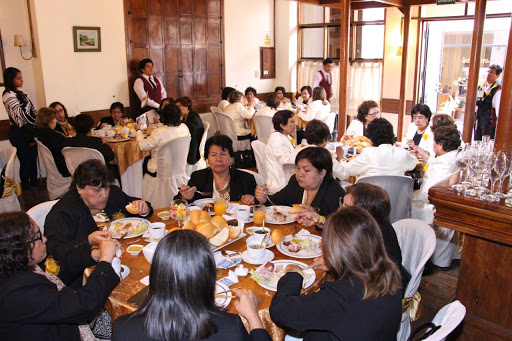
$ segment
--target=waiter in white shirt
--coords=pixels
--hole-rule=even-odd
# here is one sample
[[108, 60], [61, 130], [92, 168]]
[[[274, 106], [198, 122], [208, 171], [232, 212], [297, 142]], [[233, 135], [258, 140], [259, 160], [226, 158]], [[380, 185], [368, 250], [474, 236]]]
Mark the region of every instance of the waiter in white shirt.
[[167, 93], [163, 85], [162, 81], [153, 75], [153, 63], [151, 59], [146, 58], [139, 62], [139, 68], [142, 74], [143, 75], [135, 80], [133, 88], [141, 102], [146, 104], [141, 108], [141, 112], [143, 113], [152, 109], [158, 110], [160, 105], [161, 100], [167, 97]]
[[331, 87], [332, 83], [332, 79], [331, 70], [333, 66], [333, 60], [330, 58], [328, 58], [323, 61], [323, 70], [318, 71], [313, 75], [312, 88], [320, 86], [324, 88], [326, 92], [328, 101], [333, 95]]

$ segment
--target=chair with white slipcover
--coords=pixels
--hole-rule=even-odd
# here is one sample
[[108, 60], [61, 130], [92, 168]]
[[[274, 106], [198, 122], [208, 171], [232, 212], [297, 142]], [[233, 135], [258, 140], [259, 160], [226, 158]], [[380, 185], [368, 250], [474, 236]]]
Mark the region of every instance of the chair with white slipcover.
[[168, 206], [178, 192], [180, 186], [187, 183], [189, 179], [186, 173], [187, 157], [189, 151], [191, 136], [184, 136], [167, 142], [158, 148], [157, 169], [157, 173], [156, 177], [146, 174], [144, 175], [143, 186], [143, 192], [142, 199], [151, 203], [154, 208], [162, 208]]
[[251, 145], [255, 156], [256, 164], [258, 171], [258, 172], [263, 178], [265, 182], [263, 183], [266, 183], [267, 179], [267, 174], [265, 154], [265, 143], [264, 143], [259, 140], [254, 140], [256, 141], [252, 141]]
[[233, 142], [233, 148], [235, 152], [249, 150], [251, 149], [251, 143], [250, 139], [238, 140], [236, 133], [234, 121], [230, 116], [219, 111], [219, 112], [215, 113], [217, 118], [217, 119], [219, 125], [220, 133], [229, 137]]
[[33, 207], [27, 211], [27, 214], [33, 219], [40, 229], [41, 233], [44, 234], [44, 226], [46, 217], [49, 212], [52, 208], [59, 200], [51, 200], [53, 201], [49, 201], [41, 203]]
[[63, 177], [57, 168], [54, 160], [53, 156], [48, 148], [36, 138], [35, 139], [37, 144], [38, 150], [39, 155], [41, 155], [43, 163], [47, 173], [47, 188], [50, 200], [54, 200], [61, 197], [63, 195], [68, 191], [73, 177]]
[[412, 202], [414, 181], [411, 177], [398, 175], [383, 175], [379, 176], [368, 176], [360, 177], [355, 183], [369, 183], [380, 187], [388, 193], [391, 205], [391, 211], [389, 217], [390, 222], [393, 223], [402, 219], [410, 218]]
[[325, 123], [328, 127], [331, 134], [332, 134], [335, 129], [335, 123], [337, 115], [337, 113], [335, 112], [330, 112], [328, 117]]
[[4, 179], [4, 187], [0, 190], [2, 190], [2, 195], [0, 199], [0, 213], [17, 211], [21, 211], [20, 203], [16, 194], [16, 171], [15, 167], [17, 155], [17, 149], [11, 146], [9, 149], [10, 151], [10, 155], [5, 167]]
[[189, 178], [193, 172], [198, 170], [205, 169], [206, 167], [206, 160], [207, 156], [204, 155], [205, 151], [205, 144], [208, 136], [208, 132], [210, 127], [210, 123], [203, 121], [203, 123], [204, 131], [200, 142], [199, 149], [201, 158], [195, 163], [196, 164], [191, 165], [187, 163], [186, 168], [186, 173]]
[[272, 117], [263, 115], [254, 115], [253, 118], [254, 126], [255, 124], [256, 133], [258, 140], [262, 142], [267, 143], [270, 136], [270, 135], [274, 129], [272, 121]]
[[210, 110], [212, 114], [213, 120], [215, 122], [215, 126], [213, 127], [212, 128], [212, 135], [214, 135], [218, 133], [220, 133], [220, 128], [219, 123], [217, 119], [217, 115], [216, 114], [220, 112], [221, 114], [222, 112], [218, 107], [212, 106], [211, 105]]
[[441, 327], [438, 330], [424, 340], [427, 341], [445, 341], [447, 336], [461, 323], [465, 316], [466, 310], [465, 306], [457, 300], [444, 306], [436, 315], [431, 323]]
[[424, 266], [433, 253], [436, 242], [436, 237], [434, 232], [428, 224], [420, 220], [414, 219], [403, 219], [392, 224], [397, 236], [402, 255], [402, 264], [412, 277], [405, 289], [404, 296], [402, 300], [402, 312], [406, 311], [402, 315], [400, 328], [397, 335], [397, 341], [405, 341], [409, 337], [411, 330], [411, 321], [417, 319], [422, 312], [421, 297], [418, 291], [422, 276]]
[[261, 175], [256, 172], [246, 169], [240, 169], [238, 170], [243, 171], [250, 174], [254, 176], [255, 180], [257, 185], [261, 185], [265, 184], [265, 180], [262, 175]]
[[91, 159], [95, 159], [100, 160], [105, 165], [105, 160], [102, 154], [98, 150], [90, 148], [84, 147], [63, 147], [62, 152], [69, 172], [72, 176], [78, 166], [85, 161]]

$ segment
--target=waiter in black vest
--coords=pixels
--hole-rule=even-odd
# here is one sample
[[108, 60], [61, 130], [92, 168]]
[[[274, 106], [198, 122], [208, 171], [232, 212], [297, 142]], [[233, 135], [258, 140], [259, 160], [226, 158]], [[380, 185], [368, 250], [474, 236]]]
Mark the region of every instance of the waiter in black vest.
[[331, 71], [333, 64], [333, 60], [330, 58], [328, 58], [323, 61], [323, 69], [317, 72], [313, 75], [312, 88], [320, 86], [324, 88], [326, 92], [327, 97], [328, 101], [333, 95], [331, 87], [332, 85], [332, 78]]
[[133, 88], [141, 102], [146, 101], [146, 105], [141, 108], [141, 114], [152, 109], [158, 110], [160, 105], [161, 100], [167, 97], [167, 93], [163, 85], [162, 81], [153, 75], [153, 63], [151, 59], [146, 58], [139, 62], [139, 68], [142, 74], [143, 75], [135, 80]]
[[489, 67], [486, 81], [478, 87], [477, 98], [476, 125], [475, 125], [474, 140], [482, 140], [482, 136], [489, 135], [491, 139], [494, 139], [497, 119], [499, 113], [499, 109], [501, 94], [501, 83], [498, 79], [503, 70], [501, 66], [494, 64]]

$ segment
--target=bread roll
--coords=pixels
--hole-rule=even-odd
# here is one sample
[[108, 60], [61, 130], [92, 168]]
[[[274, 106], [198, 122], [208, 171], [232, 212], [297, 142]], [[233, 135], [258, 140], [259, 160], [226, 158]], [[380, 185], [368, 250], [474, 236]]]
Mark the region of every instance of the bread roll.
[[272, 243], [276, 245], [279, 244], [284, 241], [285, 237], [284, 233], [279, 229], [275, 228], [277, 229], [273, 229], [271, 233], [271, 237]]
[[210, 223], [202, 223], [198, 225], [197, 225], [195, 230], [200, 233], [204, 235], [205, 237], [209, 239], [213, 237], [216, 233], [217, 231], [217, 227], [214, 225]]
[[302, 208], [300, 205], [301, 204], [293, 204], [293, 208], [287, 213], [291, 214], [295, 214], [299, 212]]
[[225, 218], [221, 216], [214, 216], [211, 220], [211, 221], [218, 229], [219, 230], [224, 227], [228, 226], [228, 224]]
[[211, 222], [211, 218], [208, 212], [206, 211], [199, 211], [201, 212], [200, 215], [200, 221], [199, 221], [200, 223], [205, 222]]
[[190, 221], [186, 221], [183, 227], [183, 229], [185, 229], [194, 230], [196, 226], [195, 224], [194, 224]]
[[127, 205], [126, 204], [125, 208], [130, 214], [134, 214], [137, 215], [141, 213], [136, 207], [131, 204], [133, 203], [131, 203]]
[[199, 210], [193, 210], [195, 211], [191, 211], [189, 217], [190, 215], [190, 221], [195, 225], [196, 225], [200, 223], [201, 211]]
[[[179, 227], [174, 227], [170, 229], [167, 231], [167, 235], [168, 234], [176, 230], [181, 230], [181, 228]], [[185, 225], [187, 225], [187, 223], [188, 223], [192, 224], [189, 222], [186, 222]]]
[[211, 245], [216, 246], [220, 246], [225, 244], [229, 239], [229, 229], [226, 227], [225, 226], [222, 230], [209, 240]]
[[234, 239], [238, 237], [241, 233], [241, 227], [239, 226], [229, 226], [229, 237], [230, 239]]

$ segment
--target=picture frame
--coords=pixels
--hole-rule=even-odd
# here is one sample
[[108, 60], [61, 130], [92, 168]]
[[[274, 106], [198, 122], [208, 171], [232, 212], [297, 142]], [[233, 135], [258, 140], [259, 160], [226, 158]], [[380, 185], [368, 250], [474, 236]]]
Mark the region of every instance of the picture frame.
[[77, 26], [73, 26], [73, 34], [74, 52], [101, 52], [101, 31], [100, 27], [91, 27]]

